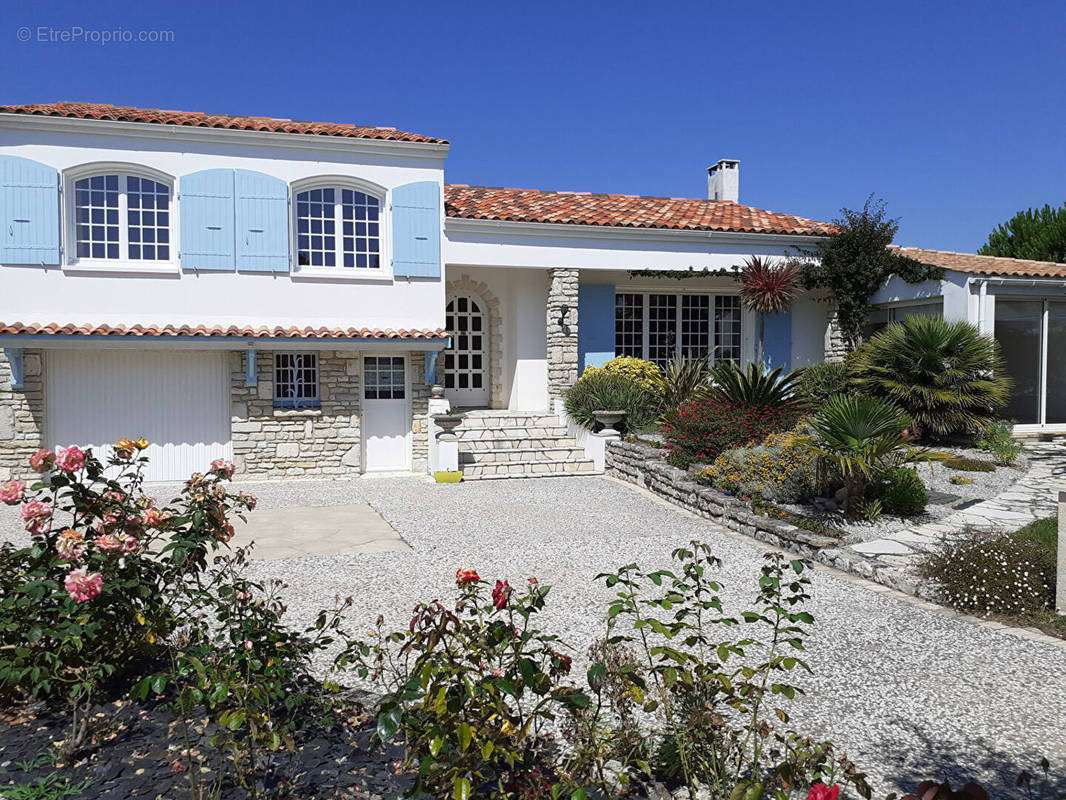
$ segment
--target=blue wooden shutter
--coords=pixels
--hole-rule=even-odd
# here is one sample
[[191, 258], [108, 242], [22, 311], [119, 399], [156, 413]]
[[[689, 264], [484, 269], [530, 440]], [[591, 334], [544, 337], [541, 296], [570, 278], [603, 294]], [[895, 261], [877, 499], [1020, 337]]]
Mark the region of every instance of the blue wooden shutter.
[[179, 183], [180, 239], [180, 259], [182, 268], [196, 270], [233, 271], [235, 267], [234, 202], [234, 170], [221, 168], [201, 171], [182, 176]]
[[791, 310], [780, 313], [765, 315], [763, 350], [763, 359], [767, 368], [773, 369], [783, 366], [786, 373], [790, 370], [791, 360], [792, 316]]
[[283, 180], [258, 172], [238, 169], [235, 173], [236, 257], [237, 269], [246, 271], [289, 272], [289, 262], [288, 186]]
[[59, 178], [57, 170], [39, 162], [15, 156], [0, 156], [0, 223], [4, 227], [0, 233], [0, 263], [60, 265], [59, 202]]
[[588, 366], [599, 366], [615, 357], [615, 286], [608, 284], [590, 284], [580, 283], [578, 291], [578, 360], [579, 375]]
[[440, 253], [440, 185], [432, 180], [406, 184], [395, 188], [392, 193], [393, 275], [400, 277], [428, 277], [439, 278], [441, 274]]

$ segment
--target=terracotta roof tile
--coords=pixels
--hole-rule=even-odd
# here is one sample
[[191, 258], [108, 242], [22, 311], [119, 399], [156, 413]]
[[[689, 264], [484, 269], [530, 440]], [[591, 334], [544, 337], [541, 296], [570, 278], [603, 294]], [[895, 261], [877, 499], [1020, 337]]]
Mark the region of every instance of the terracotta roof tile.
[[891, 248], [904, 255], [926, 264], [962, 272], [1010, 276], [1066, 278], [1066, 264], [1061, 263], [1029, 260], [911, 247], [899, 247], [892, 244]]
[[60, 101], [56, 103], [0, 105], [0, 113], [6, 113], [182, 126], [343, 137], [438, 144], [447, 144], [447, 140], [401, 131], [388, 127], [362, 126], [353, 124], [301, 121], [279, 118], [158, 109], [72, 101]]
[[397, 329], [282, 327], [223, 326], [185, 325], [144, 326], [140, 325], [126, 326], [61, 324], [57, 323], [0, 323], [0, 335], [42, 335], [136, 337], [142, 336], [268, 339], [272, 338], [323, 339], [437, 339], [447, 337], [448, 333], [441, 329]]
[[826, 235], [834, 230], [830, 224], [792, 215], [763, 210], [727, 201], [565, 191], [551, 191], [447, 184], [445, 188], [446, 212], [449, 217], [472, 219], [637, 228], [770, 233], [800, 235]]

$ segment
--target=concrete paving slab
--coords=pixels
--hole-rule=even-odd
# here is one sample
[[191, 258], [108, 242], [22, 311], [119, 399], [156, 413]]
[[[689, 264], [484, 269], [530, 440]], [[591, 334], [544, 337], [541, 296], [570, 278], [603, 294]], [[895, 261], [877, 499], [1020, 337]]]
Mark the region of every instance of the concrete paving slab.
[[256, 560], [275, 560], [295, 558], [403, 551], [411, 549], [397, 531], [382, 518], [368, 503], [346, 505], [308, 506], [258, 510], [249, 515], [247, 523], [236, 522], [232, 546], [245, 546], [254, 541], [250, 557]]

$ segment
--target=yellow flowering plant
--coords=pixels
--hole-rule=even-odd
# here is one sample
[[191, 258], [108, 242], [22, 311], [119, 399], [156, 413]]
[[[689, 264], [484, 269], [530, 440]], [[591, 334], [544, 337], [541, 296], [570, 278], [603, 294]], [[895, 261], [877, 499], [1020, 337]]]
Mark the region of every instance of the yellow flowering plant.
[[582, 374], [582, 378], [602, 371], [611, 374], [617, 374], [627, 378], [647, 392], [656, 395], [661, 392], [663, 385], [663, 376], [661, 370], [655, 363], [630, 356], [618, 356], [599, 367], [591, 366], [586, 367]]

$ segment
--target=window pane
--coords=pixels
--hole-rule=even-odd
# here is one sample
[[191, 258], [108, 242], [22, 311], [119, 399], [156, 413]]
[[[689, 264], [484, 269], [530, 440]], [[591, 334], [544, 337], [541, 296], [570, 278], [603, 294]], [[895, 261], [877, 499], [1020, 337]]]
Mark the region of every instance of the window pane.
[[643, 294], [617, 294], [615, 298], [615, 355], [643, 358]]
[[648, 359], [661, 367], [676, 355], [677, 295], [652, 294], [648, 296]]
[[681, 299], [682, 303], [681, 312], [681, 356], [685, 358], [704, 359], [709, 358], [710, 344], [710, 295], [683, 295]]
[[1024, 301], [1008, 300], [998, 297], [995, 301], [995, 321], [994, 336], [999, 343], [1007, 366], [1007, 371], [1014, 383], [1010, 401], [1003, 412], [1004, 416], [1023, 424], [1033, 424], [1038, 422], [1039, 364], [1042, 303], [1038, 301]]
[[118, 176], [96, 176], [75, 181], [75, 219], [81, 222], [89, 222], [98, 223], [92, 225], [80, 224], [76, 226], [76, 251], [79, 257], [106, 258], [118, 259], [119, 229], [117, 225], [119, 204], [117, 192], [101, 191], [113, 179], [117, 187]]
[[741, 356], [741, 312], [739, 296], [715, 296], [715, 329], [714, 356], [715, 360], [722, 360], [739, 363]]
[[336, 261], [336, 238], [333, 231], [335, 212], [332, 200], [333, 190], [316, 189], [298, 194], [296, 198], [297, 216], [296, 220], [297, 236], [297, 260], [299, 265], [308, 266], [332, 266]]
[[1049, 302], [1048, 341], [1047, 346], [1048, 354], [1046, 420], [1048, 424], [1066, 423], [1066, 370], [1061, 367], [1063, 354], [1066, 354], [1066, 302]]

